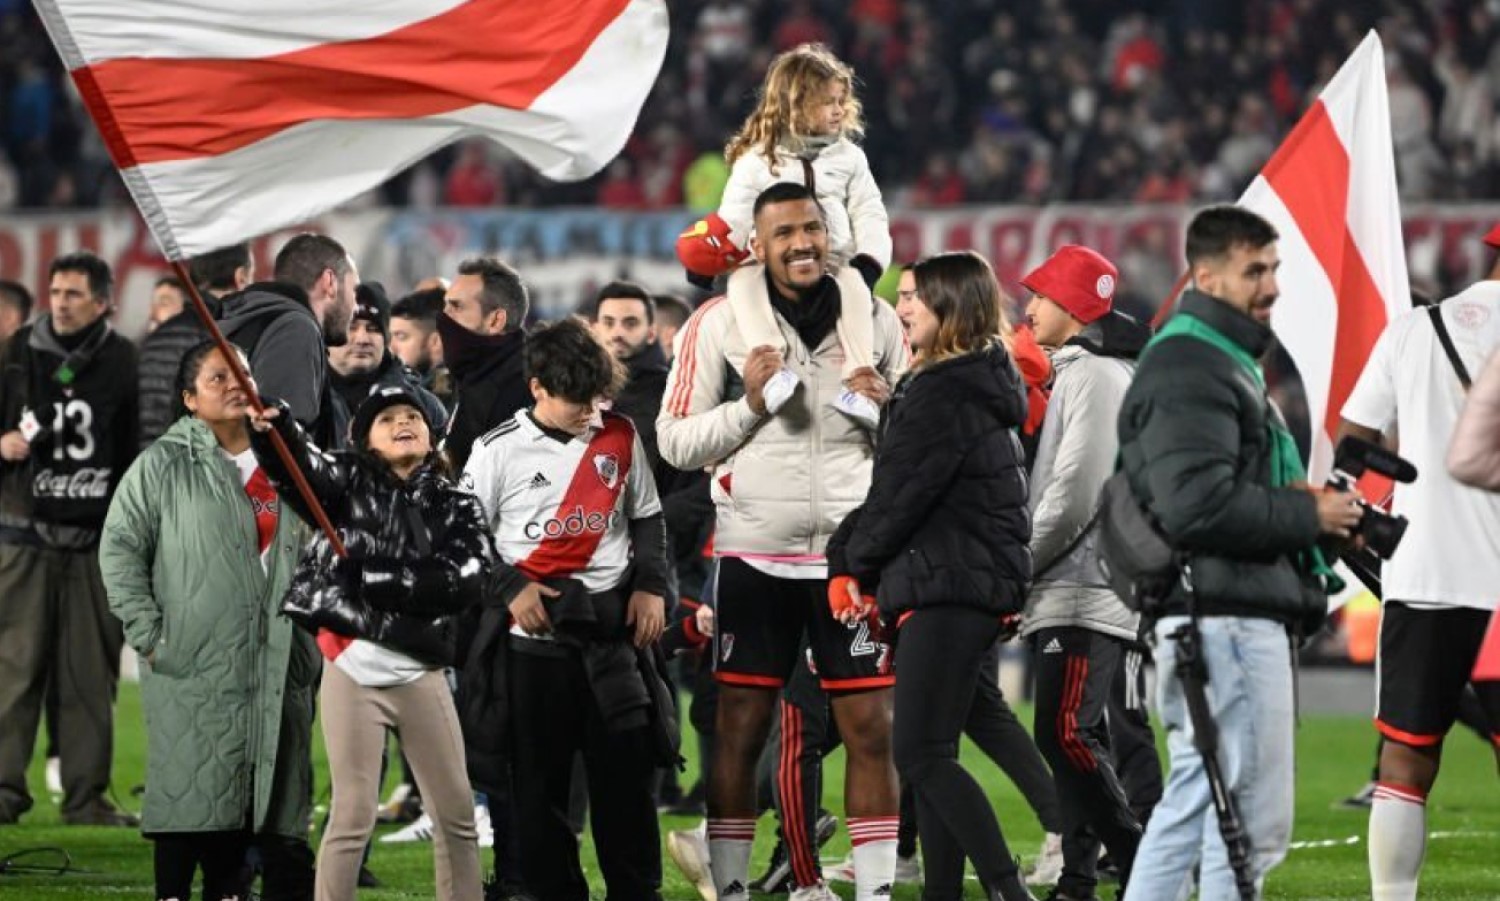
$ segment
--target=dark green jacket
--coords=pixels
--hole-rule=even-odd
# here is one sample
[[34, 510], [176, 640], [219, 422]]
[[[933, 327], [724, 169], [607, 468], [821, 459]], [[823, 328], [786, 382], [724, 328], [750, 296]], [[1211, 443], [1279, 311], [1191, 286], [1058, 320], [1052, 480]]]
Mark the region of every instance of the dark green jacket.
[[[1327, 607], [1324, 593], [1294, 565], [1293, 556], [1312, 547], [1320, 533], [1315, 500], [1309, 492], [1293, 488], [1271, 488], [1271, 445], [1268, 417], [1279, 416], [1251, 374], [1225, 351], [1195, 337], [1167, 337], [1147, 350], [1124, 400], [1119, 421], [1121, 463], [1134, 493], [1155, 517], [1171, 543], [1188, 553], [1200, 613], [1277, 619], [1305, 631], [1321, 620]], [[1197, 291], [1187, 293], [1177, 314], [1200, 318], [1260, 359], [1272, 340], [1271, 329], [1233, 307]], [[1165, 613], [1186, 613], [1187, 593], [1179, 586], [1167, 600]]]
[[296, 516], [283, 507], [264, 570], [258, 553], [255, 515], [233, 463], [223, 456], [207, 424], [184, 416], [134, 462], [115, 495], [105, 522], [99, 557], [111, 609], [123, 622], [126, 639], [143, 658], [141, 684], [149, 747], [142, 828], [148, 832], [200, 832], [238, 829], [251, 813], [256, 830], [289, 836], [306, 835], [310, 803], [313, 703], [322, 661], [311, 638], [277, 613], [294, 572], [305, 531]]

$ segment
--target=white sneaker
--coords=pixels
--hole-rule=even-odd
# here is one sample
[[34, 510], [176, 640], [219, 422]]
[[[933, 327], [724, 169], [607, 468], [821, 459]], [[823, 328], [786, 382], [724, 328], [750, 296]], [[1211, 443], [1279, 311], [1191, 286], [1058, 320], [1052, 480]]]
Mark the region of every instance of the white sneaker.
[[695, 829], [669, 831], [667, 838], [667, 848], [668, 854], [686, 879], [694, 884], [704, 901], [717, 901], [717, 892], [714, 885], [709, 865], [709, 854], [706, 838]]
[[1062, 874], [1063, 862], [1061, 834], [1047, 833], [1035, 863], [1025, 875], [1025, 882], [1029, 885], [1055, 885]]
[[874, 431], [878, 429], [880, 417], [879, 407], [869, 398], [845, 387], [833, 401], [832, 406], [869, 430]]
[[429, 814], [424, 813], [419, 819], [407, 826], [395, 832], [383, 836], [378, 840], [382, 843], [402, 843], [431, 841], [433, 833], [433, 822]]
[[827, 881], [853, 883], [855, 882], [855, 872], [853, 858], [851, 853], [838, 863], [822, 867], [823, 878]]
[[491, 848], [494, 844], [494, 831], [488, 808], [482, 804], [475, 804], [474, 815], [479, 848]]
[[820, 881], [814, 885], [794, 888], [789, 895], [789, 901], [843, 901], [825, 882]]
[[916, 855], [906, 857], [898, 856], [894, 874], [896, 884], [922, 884], [923, 880], [920, 862]]
[[768, 415], [776, 415], [779, 411], [792, 397], [800, 383], [796, 374], [787, 368], [783, 368], [770, 377], [762, 389], [762, 393]]
[[46, 789], [53, 797], [54, 801], [61, 798], [64, 793], [60, 773], [60, 757], [50, 757], [46, 759], [45, 774]]

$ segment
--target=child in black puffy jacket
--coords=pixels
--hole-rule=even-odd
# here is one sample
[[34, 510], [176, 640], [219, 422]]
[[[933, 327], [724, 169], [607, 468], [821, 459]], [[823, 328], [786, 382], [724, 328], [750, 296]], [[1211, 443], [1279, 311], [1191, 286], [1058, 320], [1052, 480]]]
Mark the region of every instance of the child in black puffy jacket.
[[312, 516], [270, 443], [271, 427], [282, 435], [349, 553], [341, 558], [321, 531], [306, 549], [282, 609], [299, 625], [314, 631], [326, 661], [320, 706], [333, 783], [332, 811], [319, 854], [316, 890], [318, 901], [353, 901], [362, 854], [375, 824], [382, 753], [388, 728], [398, 731], [433, 823], [438, 898], [448, 901], [479, 901], [481, 886], [474, 808], [459, 723], [444, 669], [453, 662], [456, 616], [479, 601], [494, 555], [477, 499], [454, 486], [433, 446], [430, 424], [418, 398], [404, 387], [379, 388], [358, 408], [350, 430], [356, 451], [325, 453], [313, 445], [283, 407], [252, 414], [253, 442], [258, 458], [287, 503], [310, 524]]

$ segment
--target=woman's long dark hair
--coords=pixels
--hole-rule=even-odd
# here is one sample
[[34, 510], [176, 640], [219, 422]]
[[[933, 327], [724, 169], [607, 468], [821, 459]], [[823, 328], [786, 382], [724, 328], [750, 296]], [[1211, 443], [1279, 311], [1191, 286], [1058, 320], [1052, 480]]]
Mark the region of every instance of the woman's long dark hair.
[[934, 315], [938, 322], [938, 331], [934, 346], [923, 362], [933, 362], [979, 349], [998, 338], [1004, 326], [1003, 311], [1004, 295], [989, 263], [971, 250], [939, 254], [920, 261], [913, 268], [918, 298]]
[[[173, 420], [178, 419], [191, 413], [186, 406], [182, 396], [186, 393], [196, 393], [196, 380], [201, 371], [205, 359], [218, 349], [218, 345], [213, 339], [206, 339], [189, 349], [179, 364], [174, 382], [173, 401]], [[239, 356], [242, 364], [248, 371], [249, 364], [244, 350], [236, 345], [230, 345]]]

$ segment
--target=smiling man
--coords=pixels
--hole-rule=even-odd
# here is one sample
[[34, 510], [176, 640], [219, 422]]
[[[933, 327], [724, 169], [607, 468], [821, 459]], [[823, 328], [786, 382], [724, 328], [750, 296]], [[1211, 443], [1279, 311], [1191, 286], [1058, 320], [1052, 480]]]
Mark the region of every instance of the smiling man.
[[[846, 626], [832, 617], [827, 600], [826, 542], [843, 518], [862, 502], [869, 486], [874, 455], [871, 434], [831, 405], [841, 390], [844, 352], [836, 332], [846, 299], [869, 299], [869, 289], [854, 269], [827, 274], [828, 236], [821, 211], [806, 186], [781, 182], [761, 193], [754, 204], [755, 235], [751, 245], [757, 264], [743, 266], [730, 277], [726, 296], [704, 304], [683, 329], [656, 429], [663, 459], [684, 471], [713, 465], [713, 491], [717, 506], [716, 551], [719, 557], [715, 675], [721, 686], [707, 830], [714, 887], [721, 901], [747, 899], [747, 870], [756, 817], [754, 778], [756, 761], [765, 744], [779, 690], [798, 663], [806, 639], [847, 749], [846, 812], [855, 843], [856, 895], [862, 901], [889, 890], [895, 870], [898, 797], [890, 746], [892, 684], [887, 648], [860, 623]], [[908, 363], [899, 324], [888, 304], [871, 303], [876, 365], [851, 389], [883, 400]], [[745, 339], [746, 325], [768, 322], [786, 350]], [[772, 395], [775, 376], [790, 371], [794, 379], [778, 405]]]
[[446, 425], [447, 412], [435, 395], [421, 387], [415, 378], [388, 349], [390, 329], [390, 305], [380, 283], [362, 283], [356, 290], [356, 301], [346, 344], [328, 349], [328, 361], [333, 392], [334, 426], [340, 436], [345, 434], [364, 401], [380, 388], [396, 386], [408, 390], [418, 397], [431, 426], [434, 446], [440, 441]]

